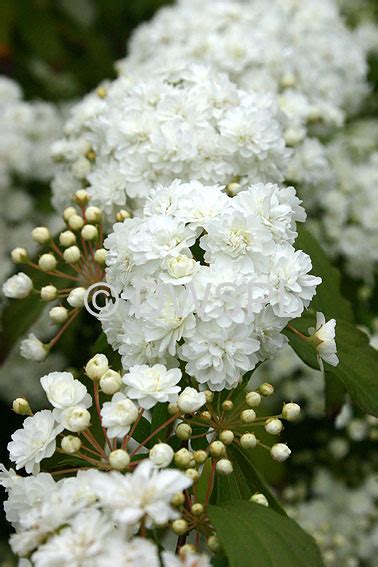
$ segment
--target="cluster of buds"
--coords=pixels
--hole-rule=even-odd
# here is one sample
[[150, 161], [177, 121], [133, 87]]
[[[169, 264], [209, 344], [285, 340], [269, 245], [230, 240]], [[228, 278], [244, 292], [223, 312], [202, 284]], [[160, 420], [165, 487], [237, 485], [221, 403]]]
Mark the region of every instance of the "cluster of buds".
[[[43, 274], [45, 281], [38, 290], [31, 276], [23, 272], [18, 273], [7, 280], [2, 287], [5, 296], [14, 299], [21, 299], [33, 294], [38, 295], [42, 302], [55, 302], [49, 311], [51, 322], [61, 326], [57, 334], [48, 344], [44, 344], [31, 334], [21, 345], [21, 354], [26, 358], [39, 361], [43, 360], [84, 306], [85, 302], [91, 300], [91, 287], [103, 282], [106, 251], [103, 247], [104, 234], [101, 209], [90, 205], [88, 192], [83, 189], [76, 192], [73, 198], [73, 205], [66, 208], [62, 214], [66, 227], [57, 237], [53, 236], [47, 227], [41, 226], [34, 228], [31, 235], [32, 239], [43, 248], [38, 260], [32, 260], [25, 248], [15, 248], [11, 254], [13, 262], [18, 265], [23, 264], [31, 270], [35, 270]], [[118, 211], [117, 218], [126, 216], [128, 211]]]

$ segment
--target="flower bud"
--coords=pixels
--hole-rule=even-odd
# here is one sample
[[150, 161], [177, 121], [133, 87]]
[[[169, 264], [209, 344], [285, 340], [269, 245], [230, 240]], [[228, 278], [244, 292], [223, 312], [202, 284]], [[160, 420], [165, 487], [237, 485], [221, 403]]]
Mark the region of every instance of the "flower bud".
[[195, 271], [197, 264], [195, 260], [185, 255], [181, 255], [177, 256], [168, 258], [166, 265], [168, 274], [173, 278], [179, 279], [184, 277], [189, 276]]
[[150, 459], [156, 467], [161, 468], [165, 468], [169, 466], [172, 461], [174, 456], [174, 452], [172, 448], [168, 444], [164, 443], [156, 443], [150, 451], [149, 456]]
[[11, 257], [12, 261], [16, 264], [23, 263], [28, 261], [28, 254], [25, 248], [18, 247], [14, 249], [13, 249], [11, 253]]
[[172, 522], [172, 529], [176, 535], [184, 535], [188, 530], [188, 523], [183, 519], [177, 519]]
[[199, 474], [197, 470], [193, 468], [188, 468], [185, 472], [185, 473], [193, 482], [193, 483], [197, 482], [199, 478]]
[[182, 423], [176, 427], [176, 431], [175, 432], [177, 437], [181, 440], [189, 440], [192, 434], [192, 429], [188, 424]]
[[64, 247], [69, 247], [74, 245], [76, 241], [76, 236], [72, 231], [68, 230], [62, 232], [59, 236], [59, 240], [60, 244]]
[[84, 221], [82, 217], [75, 212], [75, 214], [71, 215], [68, 220], [68, 225], [74, 232], [81, 230], [84, 224]]
[[51, 240], [51, 236], [49, 231], [48, 228], [44, 227], [37, 227], [32, 230], [32, 239], [37, 243], [41, 245], [46, 244]]
[[185, 559], [188, 555], [195, 554], [197, 551], [197, 549], [195, 545], [193, 544], [184, 544], [179, 550], [178, 554], [181, 560], [183, 560], [185, 563]]
[[191, 453], [188, 449], [184, 448], [181, 449], [175, 453], [174, 457], [174, 461], [176, 465], [180, 468], [184, 468], [188, 467], [191, 462], [192, 458], [192, 454]]
[[89, 223], [98, 223], [101, 221], [102, 215], [101, 210], [97, 207], [95, 206], [91, 206], [86, 209], [85, 214], [86, 218]]
[[127, 219], [132, 217], [129, 211], [122, 209], [116, 213], [116, 221], [118, 222], [122, 222]]
[[210, 412], [206, 411], [204, 411], [199, 414], [199, 418], [203, 421], [210, 422], [211, 420], [211, 416]]
[[204, 506], [200, 503], [196, 503], [192, 505], [191, 510], [192, 515], [197, 516], [199, 516], [203, 514], [204, 510]]
[[60, 420], [65, 429], [76, 433], [86, 430], [90, 425], [91, 417], [88, 410], [81, 406], [73, 406], [63, 410], [60, 416]]
[[107, 91], [105, 87], [103, 86], [101, 86], [96, 89], [96, 94], [101, 98], [105, 98], [107, 95]]
[[179, 413], [179, 409], [177, 403], [173, 402], [172, 402], [168, 404], [168, 412], [170, 415], [174, 415]]
[[64, 452], [68, 454], [73, 454], [77, 453], [80, 449], [82, 444], [78, 436], [68, 435], [64, 437], [63, 436], [61, 443], [61, 447]]
[[222, 409], [226, 412], [232, 411], [234, 407], [232, 400], [225, 400], [222, 404]]
[[20, 353], [23, 358], [34, 361], [40, 362], [44, 361], [49, 351], [49, 345], [46, 345], [39, 340], [33, 333], [29, 334], [27, 339], [22, 340], [20, 347]]
[[241, 412], [240, 417], [241, 421], [244, 423], [248, 424], [253, 422], [256, 418], [256, 414], [253, 409], [249, 409]]
[[213, 401], [214, 397], [214, 392], [213, 392], [209, 390], [205, 390], [204, 392], [206, 400], [206, 403], [211, 403]]
[[81, 189], [77, 191], [76, 192], [73, 199], [75, 203], [81, 207], [84, 207], [89, 201], [89, 196], [88, 192], [84, 189]]
[[216, 462], [216, 472], [219, 474], [226, 476], [232, 473], [233, 471], [233, 466], [230, 460], [225, 458], [223, 458]]
[[225, 453], [225, 444], [218, 440], [211, 443], [209, 447], [210, 453], [213, 457], [218, 458], [222, 457]]
[[63, 257], [65, 262], [69, 264], [73, 264], [79, 261], [81, 256], [81, 253], [79, 248], [75, 245], [66, 249], [63, 253]]
[[278, 444], [273, 445], [271, 449], [271, 455], [274, 460], [279, 462], [283, 462], [288, 459], [291, 453], [291, 451], [287, 445], [282, 443], [278, 443]]
[[225, 444], [225, 445], [229, 445], [233, 442], [234, 438], [234, 433], [230, 430], [225, 430], [221, 432], [219, 436], [219, 440]]
[[171, 505], [175, 507], [180, 507], [185, 501], [185, 496], [183, 492], [178, 492], [180, 493], [175, 494], [172, 499], [171, 501]]
[[45, 272], [51, 271], [55, 269], [57, 265], [57, 261], [55, 257], [52, 253], [44, 253], [39, 259], [38, 264], [40, 269]]
[[232, 197], [239, 193], [241, 189], [241, 185], [239, 183], [235, 182], [232, 182], [227, 185], [226, 190], [227, 194]]
[[221, 550], [221, 546], [217, 536], [216, 535], [212, 535], [208, 538], [207, 543], [207, 544], [211, 552], [212, 551], [214, 553], [219, 553]]
[[300, 413], [301, 409], [299, 405], [295, 403], [285, 403], [283, 406], [282, 414], [285, 419], [289, 421], [293, 421], [297, 419]]
[[58, 324], [62, 324], [67, 321], [68, 317], [68, 311], [65, 307], [61, 306], [56, 306], [52, 308], [51, 308], [49, 312], [50, 319], [55, 323]]
[[80, 308], [84, 306], [84, 300], [87, 293], [87, 292], [86, 288], [82, 287], [77, 287], [72, 290], [69, 294], [67, 298], [67, 301], [70, 306], [74, 308]]
[[52, 285], [49, 285], [42, 287], [40, 291], [40, 295], [42, 300], [47, 302], [52, 301], [56, 299], [58, 294], [58, 291], [56, 287]]
[[258, 389], [259, 392], [262, 396], [267, 397], [271, 396], [274, 392], [274, 388], [271, 384], [267, 383], [264, 383], [260, 385]]
[[101, 265], [101, 266], [105, 264], [107, 251], [103, 248], [96, 250], [95, 254], [94, 255], [94, 259], [97, 264]]
[[246, 433], [241, 436], [240, 441], [242, 448], [246, 449], [250, 449], [255, 448], [257, 444], [257, 440], [255, 435], [252, 433]]
[[202, 450], [198, 450], [193, 453], [193, 456], [195, 463], [200, 464], [201, 464], [205, 463], [208, 457], [206, 451]]
[[246, 396], [246, 403], [250, 408], [254, 408], [259, 406], [261, 402], [261, 395], [257, 392], [252, 391], [254, 392], [248, 392]]
[[268, 501], [264, 494], [256, 492], [250, 499], [250, 501], [264, 506], [268, 507], [269, 505]]
[[86, 241], [92, 241], [97, 239], [98, 237], [98, 231], [97, 229], [94, 225], [88, 224], [82, 228], [81, 233], [82, 238]]
[[119, 373], [111, 369], [109, 369], [101, 376], [99, 384], [102, 392], [108, 395], [113, 395], [121, 389], [122, 383], [122, 379]]
[[31, 416], [32, 412], [30, 406], [28, 402], [25, 398], [18, 398], [13, 401], [12, 408], [15, 413], [22, 416]]
[[185, 413], [193, 413], [199, 410], [206, 402], [206, 397], [203, 392], [199, 392], [193, 388], [187, 386], [179, 396], [177, 403], [180, 410]]
[[282, 432], [283, 426], [282, 421], [276, 418], [271, 418], [266, 421], [265, 425], [265, 429], [269, 434], [274, 435], [278, 435]]
[[109, 369], [109, 365], [107, 357], [103, 354], [97, 354], [90, 359], [87, 363], [85, 367], [85, 371], [88, 377], [94, 381], [98, 381]]
[[68, 222], [70, 217], [77, 213], [76, 209], [74, 207], [70, 206], [65, 209], [63, 213], [63, 218], [66, 223]]
[[130, 462], [130, 456], [124, 449], [118, 449], [111, 452], [109, 456], [109, 463], [112, 469], [116, 470], [121, 471], [125, 470], [128, 466]]
[[27, 298], [30, 294], [33, 289], [33, 283], [29, 276], [22, 272], [21, 272], [12, 276], [5, 281], [2, 287], [3, 294], [8, 298], [17, 299]]

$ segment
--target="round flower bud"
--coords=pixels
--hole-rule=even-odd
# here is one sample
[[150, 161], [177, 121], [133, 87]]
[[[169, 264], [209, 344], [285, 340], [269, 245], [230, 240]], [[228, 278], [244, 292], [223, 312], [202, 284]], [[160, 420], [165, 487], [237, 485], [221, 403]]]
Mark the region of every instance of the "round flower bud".
[[44, 227], [37, 227], [32, 230], [32, 239], [37, 243], [41, 245], [48, 243], [51, 239], [51, 236], [49, 231], [48, 228]]
[[241, 412], [240, 417], [241, 421], [244, 423], [248, 424], [253, 422], [256, 418], [256, 414], [253, 409], [249, 409]]
[[183, 448], [181, 449], [175, 453], [174, 457], [174, 461], [176, 465], [180, 468], [185, 468], [189, 466], [192, 460], [192, 456], [191, 452], [187, 449]]
[[275, 418], [271, 418], [266, 421], [265, 425], [265, 429], [269, 434], [274, 435], [279, 435], [281, 432], [283, 428], [283, 424], [282, 423], [279, 419]]
[[223, 458], [216, 462], [216, 472], [219, 474], [226, 476], [232, 473], [233, 471], [233, 466], [230, 460], [225, 458]]
[[197, 264], [195, 260], [185, 255], [178, 255], [180, 256], [170, 257], [167, 261], [166, 265], [168, 274], [173, 278], [180, 279], [188, 276], [192, 274], [196, 268]]
[[131, 214], [129, 211], [122, 209], [116, 213], [116, 221], [118, 222], [122, 222], [127, 219], [130, 218], [131, 218]]
[[69, 247], [74, 245], [76, 241], [76, 236], [72, 231], [68, 230], [62, 232], [59, 236], [59, 241], [61, 245], [65, 247]]
[[42, 300], [47, 302], [52, 301], [57, 298], [58, 292], [58, 291], [56, 287], [52, 285], [48, 285], [41, 288], [40, 295]]
[[211, 403], [213, 401], [214, 397], [214, 392], [213, 392], [209, 390], [205, 390], [204, 392], [206, 400], [206, 403]]
[[95, 254], [94, 255], [94, 259], [97, 264], [101, 265], [101, 266], [105, 264], [107, 251], [103, 248], [96, 250]]
[[13, 401], [12, 408], [15, 413], [22, 416], [31, 416], [32, 412], [30, 406], [28, 402], [25, 398], [18, 398]]
[[109, 365], [107, 357], [103, 354], [97, 354], [90, 359], [87, 363], [85, 367], [85, 371], [88, 377], [94, 381], [98, 381], [109, 369]]
[[271, 449], [271, 455], [274, 460], [279, 462], [283, 462], [288, 459], [291, 453], [291, 451], [287, 445], [282, 443], [278, 443], [278, 444], [273, 445]]
[[168, 444], [164, 443], [156, 443], [152, 448], [149, 453], [149, 458], [157, 468], [165, 468], [169, 466], [172, 461], [174, 456], [174, 452], [172, 448]]
[[73, 264], [79, 261], [81, 256], [81, 253], [79, 248], [75, 245], [66, 249], [63, 253], [63, 257], [65, 262], [69, 264]]
[[180, 548], [178, 553], [180, 558], [180, 559], [185, 560], [185, 559], [188, 555], [195, 554], [197, 551], [197, 549], [195, 545], [193, 544], [185, 544]]
[[55, 257], [52, 253], [44, 253], [39, 259], [38, 264], [40, 269], [45, 272], [51, 271], [55, 269], [57, 265], [57, 261]]
[[180, 507], [185, 501], [185, 496], [183, 492], [178, 492], [180, 493], [175, 494], [172, 499], [171, 501], [171, 505], [175, 507]]
[[257, 440], [256, 436], [252, 433], [246, 433], [241, 436], [240, 441], [242, 448], [246, 449], [250, 449], [255, 448], [257, 444]]
[[21, 342], [20, 347], [20, 353], [23, 358], [34, 361], [39, 362], [44, 361], [49, 351], [50, 347], [41, 342], [32, 332], [28, 337]]
[[68, 220], [68, 226], [74, 231], [80, 231], [84, 224], [84, 221], [82, 217], [76, 213], [72, 215], [71, 215]]
[[206, 451], [202, 450], [198, 450], [194, 452], [193, 457], [195, 461], [197, 464], [201, 464], [205, 463], [208, 457]]
[[212, 535], [208, 538], [207, 543], [207, 544], [211, 552], [212, 551], [214, 553], [219, 553], [221, 549], [221, 546], [217, 536], [216, 535]]
[[86, 209], [85, 214], [86, 218], [89, 223], [98, 223], [101, 221], [102, 215], [101, 211], [98, 207], [94, 206], [91, 206]]
[[257, 407], [260, 405], [261, 401], [261, 395], [257, 392], [251, 391], [253, 392], [248, 392], [246, 396], [246, 404], [251, 408]]
[[204, 392], [199, 392], [193, 388], [187, 386], [179, 396], [177, 403], [180, 410], [185, 413], [193, 413], [199, 410], [206, 402], [206, 397]]
[[211, 416], [210, 412], [206, 411], [204, 411], [199, 414], [199, 418], [203, 421], [210, 422], [211, 420]]
[[5, 281], [2, 287], [2, 291], [6, 297], [14, 299], [19, 299], [26, 298], [30, 294], [33, 289], [33, 283], [29, 276], [22, 272], [21, 272], [12, 276]]
[[11, 251], [11, 257], [12, 261], [16, 264], [23, 263], [27, 261], [28, 261], [28, 254], [25, 248], [17, 247]]
[[113, 395], [121, 389], [122, 383], [122, 379], [119, 373], [111, 369], [109, 369], [101, 376], [99, 384], [102, 392], [108, 395]]
[[213, 457], [218, 458], [222, 457], [225, 453], [225, 447], [224, 443], [218, 440], [219, 441], [213, 441], [210, 445], [209, 447], [210, 453]]
[[269, 505], [268, 501], [264, 494], [256, 492], [250, 499], [250, 501], [264, 506], [268, 507]]
[[181, 440], [189, 440], [192, 434], [192, 429], [189, 425], [184, 423], [180, 423], [176, 428], [175, 432], [177, 437]]
[[225, 444], [225, 445], [229, 445], [233, 442], [234, 438], [234, 433], [230, 430], [225, 430], [221, 432], [219, 436], [219, 440]]
[[98, 231], [97, 229], [94, 225], [88, 224], [82, 228], [81, 233], [82, 238], [86, 241], [92, 241], [97, 239], [98, 237]]
[[174, 415], [179, 413], [179, 409], [177, 404], [174, 402], [172, 402], [168, 404], [168, 412], [170, 415]]
[[66, 223], [70, 220], [68, 219], [75, 214], [77, 214], [77, 212], [75, 208], [71, 206], [70, 206], [66, 208], [63, 213], [63, 218]]
[[232, 411], [234, 407], [234, 405], [232, 401], [230, 400], [225, 400], [222, 404], [222, 409], [227, 412]]
[[184, 535], [188, 530], [188, 523], [183, 519], [177, 519], [172, 522], [172, 529], [176, 535]]
[[88, 192], [84, 189], [81, 189], [77, 191], [76, 192], [73, 199], [75, 203], [79, 205], [80, 207], [84, 207], [88, 202], [89, 200], [89, 196]]
[[258, 389], [259, 392], [262, 396], [267, 397], [271, 396], [274, 392], [274, 388], [271, 384], [267, 383], [264, 383], [260, 385]]
[[111, 452], [109, 456], [109, 463], [112, 469], [116, 470], [121, 471], [125, 470], [128, 466], [130, 462], [130, 456], [124, 449], [118, 449]]
[[204, 506], [200, 503], [196, 503], [192, 505], [191, 510], [192, 515], [197, 516], [199, 516], [203, 514], [204, 510]]
[[88, 410], [81, 406], [73, 406], [75, 407], [70, 407], [63, 410], [60, 417], [60, 420], [65, 429], [77, 433], [85, 430], [90, 426], [91, 416]]
[[76, 308], [80, 308], [84, 306], [84, 300], [87, 293], [87, 292], [86, 288], [82, 287], [77, 287], [72, 290], [69, 294], [67, 298], [67, 301], [71, 307]]
[[289, 421], [293, 421], [297, 419], [300, 413], [301, 409], [299, 405], [295, 403], [285, 403], [283, 406], [282, 414], [285, 419]]
[[62, 324], [67, 321], [68, 317], [68, 311], [65, 307], [61, 306], [56, 306], [51, 309], [50, 308], [49, 314], [50, 318], [54, 323], [58, 324]]
[[188, 468], [185, 472], [185, 473], [193, 482], [193, 483], [197, 482], [199, 478], [199, 474], [197, 470], [193, 468]]
[[61, 442], [61, 447], [64, 452], [68, 454], [73, 454], [77, 453], [80, 449], [82, 444], [78, 436], [68, 435], [64, 437], [63, 438]]

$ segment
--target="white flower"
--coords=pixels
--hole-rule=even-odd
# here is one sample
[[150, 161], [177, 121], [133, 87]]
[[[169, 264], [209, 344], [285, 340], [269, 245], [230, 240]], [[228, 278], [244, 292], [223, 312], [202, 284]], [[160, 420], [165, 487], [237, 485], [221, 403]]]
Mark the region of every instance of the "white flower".
[[163, 567], [211, 567], [211, 561], [210, 556], [203, 554], [200, 555], [196, 553], [188, 553], [182, 558], [169, 551], [163, 551], [162, 555], [163, 563]]
[[43, 410], [30, 417], [26, 418], [23, 424], [23, 428], [16, 431], [12, 436], [12, 440], [8, 445], [11, 460], [16, 463], [16, 469], [25, 468], [27, 473], [37, 474], [40, 469], [40, 462], [45, 458], [51, 457], [54, 453], [56, 448], [56, 436], [64, 429], [61, 425], [57, 424], [51, 412], [47, 410]]
[[51, 372], [40, 379], [41, 384], [51, 405], [59, 411], [69, 407], [81, 405], [86, 408], [90, 407], [92, 403], [91, 397], [87, 392], [86, 387], [78, 380], [74, 379], [71, 373], [67, 372]]
[[134, 403], [122, 393], [119, 392], [114, 394], [111, 401], [104, 403], [101, 410], [102, 424], [107, 430], [108, 436], [111, 438], [117, 437], [122, 438], [129, 432], [131, 424], [134, 423], [138, 416], [138, 410]]
[[187, 386], [181, 393], [178, 398], [177, 403], [179, 409], [185, 413], [193, 413], [199, 410], [206, 402], [206, 397], [203, 392], [199, 392], [193, 388]]
[[61, 427], [75, 433], [83, 431], [88, 428], [90, 424], [91, 418], [89, 411], [81, 405], [76, 406], [68, 407], [62, 410], [60, 410], [56, 417], [59, 422], [63, 427]]
[[317, 312], [316, 315], [316, 328], [309, 328], [308, 331], [311, 338], [310, 340], [316, 348], [319, 365], [323, 372], [324, 369], [322, 360], [333, 366], [337, 366], [339, 362], [337, 355], [337, 349], [335, 339], [336, 320], [332, 319], [327, 322], [323, 313]]
[[169, 466], [173, 459], [174, 452], [171, 446], [165, 443], [156, 443], [152, 448], [149, 453], [149, 458], [157, 468], [165, 468]]
[[19, 299], [27, 297], [33, 289], [33, 283], [29, 276], [22, 272], [19, 273], [11, 277], [3, 284], [2, 288], [3, 292], [6, 297], [11, 298]]
[[87, 292], [86, 288], [82, 287], [77, 287], [72, 290], [69, 294], [67, 298], [67, 302], [73, 307], [75, 308], [79, 308], [83, 307], [84, 303], [84, 299], [85, 299]]
[[157, 364], [151, 367], [144, 365], [134, 366], [130, 368], [129, 373], [123, 377], [123, 382], [128, 386], [127, 391], [127, 395], [132, 399], [136, 399], [141, 408], [150, 409], [159, 402], [175, 402], [181, 387], [177, 385], [181, 378], [181, 372], [178, 368], [169, 370], [163, 365]]
[[25, 358], [33, 361], [40, 362], [44, 361], [49, 351], [48, 345], [43, 344], [33, 333], [30, 333], [27, 339], [22, 340], [20, 347], [20, 354]]

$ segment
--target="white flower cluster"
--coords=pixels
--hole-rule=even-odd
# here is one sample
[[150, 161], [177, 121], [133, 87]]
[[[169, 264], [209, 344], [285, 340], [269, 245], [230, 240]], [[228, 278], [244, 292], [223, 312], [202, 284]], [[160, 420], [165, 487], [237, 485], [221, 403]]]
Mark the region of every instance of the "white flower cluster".
[[181, 65], [186, 61], [205, 61], [229, 75], [232, 80], [243, 88], [274, 92], [279, 94], [282, 107], [290, 117], [289, 140], [299, 142], [306, 134], [307, 123], [317, 121], [331, 125], [341, 124], [346, 116], [357, 109], [367, 91], [365, 53], [343, 22], [335, 0], [271, 0], [268, 8], [265, 0], [178, 0], [175, 5], [161, 9], [152, 21], [140, 26], [134, 34], [129, 49], [130, 55], [118, 65], [122, 72], [127, 73], [146, 63], [151, 68], [155, 65], [165, 63]]
[[[175, 470], [157, 470], [150, 460], [145, 460], [134, 472], [125, 475], [118, 472], [105, 473], [97, 470], [80, 471], [76, 476], [56, 481], [50, 474], [44, 473], [29, 477], [19, 477], [11, 470], [0, 469], [0, 482], [6, 489], [8, 497], [4, 504], [7, 519], [15, 529], [10, 541], [13, 552], [20, 557], [29, 556], [32, 566], [37, 567], [79, 565], [83, 567], [111, 567], [115, 565], [131, 567], [160, 567], [159, 553], [155, 544], [143, 537], [135, 537], [142, 523], [148, 528], [160, 526], [180, 515], [171, 505], [172, 497], [190, 486], [191, 480], [182, 472]], [[193, 553], [182, 559], [169, 552], [162, 552], [163, 567], [210, 567], [210, 559], [206, 556]]]
[[254, 369], [258, 362], [275, 355], [286, 341], [281, 332], [289, 320], [299, 316], [309, 304], [321, 279], [310, 274], [312, 266], [309, 256], [293, 247], [296, 236], [296, 221], [304, 221], [305, 215], [293, 188], [282, 188], [274, 184], [254, 184], [231, 199], [220, 186], [205, 186], [198, 182], [184, 183], [177, 180], [167, 187], [159, 186], [151, 192], [141, 216], [114, 225], [114, 231], [104, 243], [107, 250], [107, 279], [118, 291], [122, 299], [116, 314], [103, 311], [101, 317], [108, 342], [121, 353], [124, 369], [137, 364], [177, 364], [178, 360], [187, 362], [185, 371], [204, 387], [216, 391], [235, 387], [245, 373]]
[[90, 94], [74, 108], [65, 128], [65, 138], [54, 144], [53, 153], [58, 163], [53, 184], [53, 201], [58, 208], [67, 203], [75, 192], [85, 185], [94, 204], [99, 206], [113, 219], [112, 212], [121, 207], [138, 208], [158, 183], [169, 184], [178, 178], [186, 182], [196, 179], [206, 184], [232, 185], [231, 190], [237, 191], [251, 182], [281, 182], [285, 174], [290, 153], [286, 147], [283, 132], [283, 115], [279, 110], [275, 96], [268, 93], [244, 92], [224, 75], [203, 65], [187, 64], [178, 69], [159, 66], [154, 70], [138, 70], [130, 77], [122, 77]]

